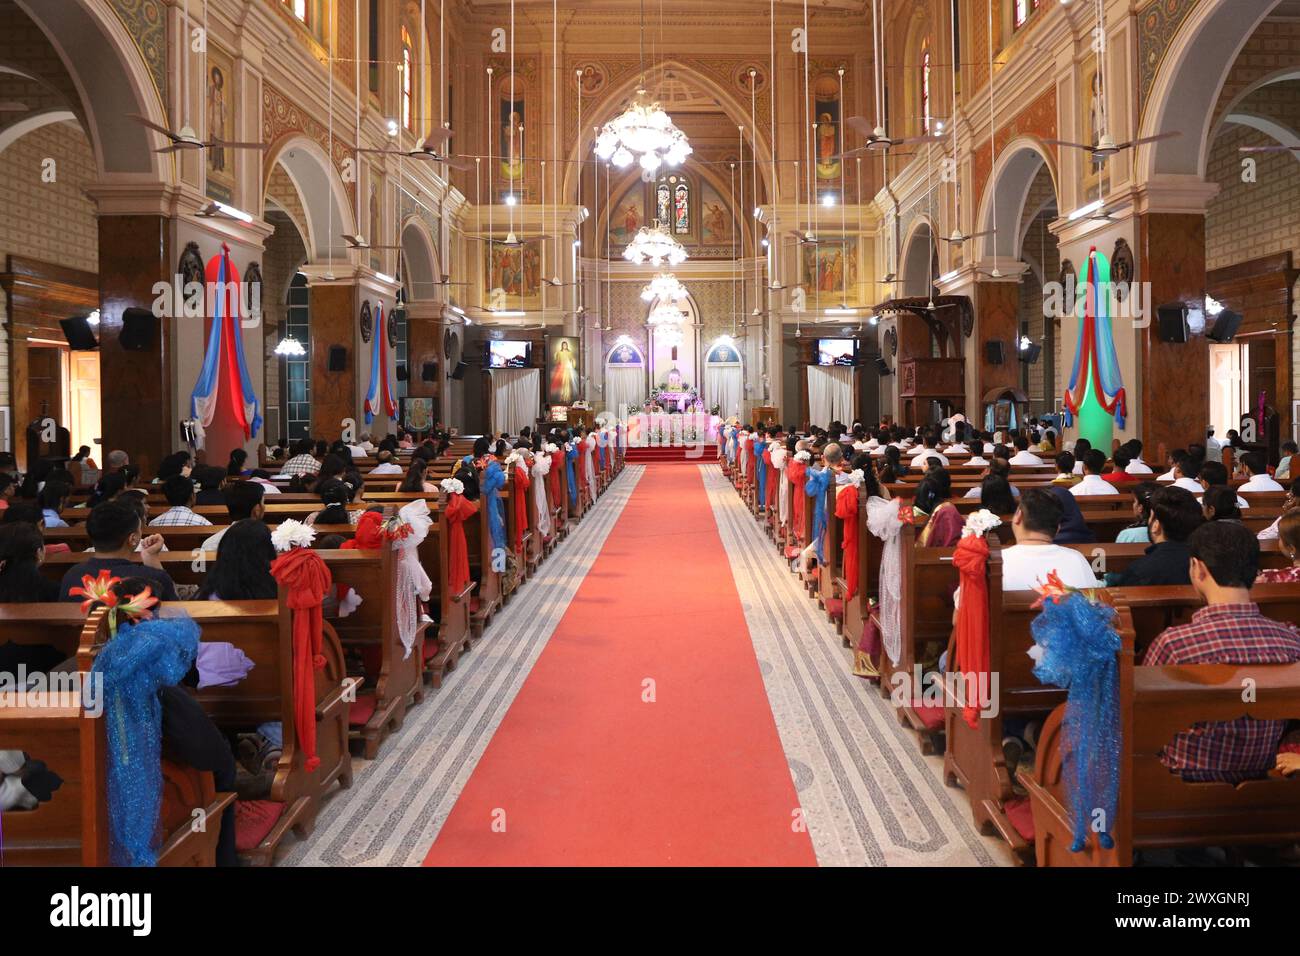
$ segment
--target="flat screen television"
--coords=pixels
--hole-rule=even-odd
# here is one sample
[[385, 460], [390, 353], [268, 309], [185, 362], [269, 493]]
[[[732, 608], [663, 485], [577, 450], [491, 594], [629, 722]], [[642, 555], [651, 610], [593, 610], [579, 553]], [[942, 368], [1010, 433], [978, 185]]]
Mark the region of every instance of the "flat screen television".
[[530, 353], [530, 343], [525, 341], [490, 340], [488, 343], [487, 368], [526, 368], [531, 367]]
[[857, 343], [855, 339], [819, 339], [817, 343], [817, 364], [824, 366], [853, 366], [857, 364]]

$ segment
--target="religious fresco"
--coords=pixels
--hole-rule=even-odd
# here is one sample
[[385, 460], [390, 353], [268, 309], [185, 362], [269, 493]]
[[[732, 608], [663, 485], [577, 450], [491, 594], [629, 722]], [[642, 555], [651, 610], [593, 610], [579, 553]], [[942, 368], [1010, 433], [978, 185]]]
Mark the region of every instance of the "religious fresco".
[[734, 224], [727, 202], [711, 185], [703, 184], [701, 191], [700, 211], [701, 241], [703, 245], [731, 245], [734, 237]]
[[811, 309], [814, 297], [819, 298], [821, 308], [837, 305], [842, 301], [849, 305], [857, 305], [859, 296], [858, 277], [858, 241], [854, 239], [822, 239], [815, 245], [801, 245], [802, 268], [801, 281], [807, 293]]
[[[542, 240], [528, 240], [517, 246], [506, 246], [496, 243], [487, 244], [484, 299], [487, 308], [541, 308], [541, 262]], [[504, 300], [497, 306], [493, 302], [503, 296]]]
[[815, 146], [817, 156], [816, 171], [818, 180], [836, 180], [841, 176], [842, 160], [832, 158], [842, 151], [841, 109], [839, 76], [827, 74], [817, 78], [814, 88]]
[[647, 222], [644, 185], [638, 181], [632, 185], [612, 207], [609, 226], [611, 249], [611, 255], [621, 255], [621, 250]]
[[[1081, 141], [1095, 147], [1100, 141], [1103, 104], [1100, 75], [1094, 58], [1081, 73], [1081, 81], [1077, 99], [1079, 110], [1078, 128], [1084, 137]], [[1081, 158], [1081, 181], [1085, 198], [1091, 201], [1101, 196], [1101, 176], [1104, 165], [1094, 162], [1090, 154]]]
[[[511, 99], [511, 78], [507, 75], [498, 84], [499, 111], [495, 150], [499, 157], [499, 177], [510, 182], [515, 182], [523, 179], [525, 166], [524, 158], [525, 154], [526, 107], [522, 80], [516, 77], [514, 83], [514, 98]], [[510, 144], [513, 131], [513, 152]]]
[[[381, 211], [383, 203], [384, 187], [384, 177], [372, 166], [368, 194], [368, 238], [372, 245], [392, 244], [383, 242], [383, 232]], [[377, 270], [382, 270], [382, 256], [380, 252], [372, 249], [369, 253], [370, 268]]]
[[[215, 44], [210, 44], [208, 49], [205, 103], [205, 134], [208, 139], [237, 140], [235, 108], [237, 104], [234, 61], [232, 56], [219, 49]], [[206, 194], [211, 198], [233, 205], [235, 184], [235, 150], [214, 146], [205, 150], [206, 180]]]

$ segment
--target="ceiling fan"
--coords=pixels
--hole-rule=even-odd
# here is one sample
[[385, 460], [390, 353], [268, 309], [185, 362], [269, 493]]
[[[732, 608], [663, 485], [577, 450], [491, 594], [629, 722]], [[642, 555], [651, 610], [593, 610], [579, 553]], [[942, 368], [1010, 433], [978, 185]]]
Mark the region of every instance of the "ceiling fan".
[[138, 114], [127, 114], [128, 118], [167, 137], [170, 141], [170, 145], [159, 148], [154, 152], [163, 153], [170, 153], [186, 150], [200, 150], [216, 147], [232, 149], [244, 149], [265, 150], [269, 148], [269, 144], [258, 142], [237, 142], [218, 139], [200, 140], [193, 129], [187, 125], [182, 127], [180, 131], [172, 131]]
[[818, 245], [818, 240], [814, 232], [810, 230], [803, 232], [796, 230], [789, 230], [788, 235], [794, 239], [787, 239], [785, 244]]
[[350, 248], [357, 249], [384, 250], [397, 250], [403, 247], [396, 245], [375, 245], [366, 241], [364, 237], [347, 234], [342, 234], [342, 237]]
[[1171, 131], [1152, 136], [1140, 138], [1132, 141], [1117, 144], [1108, 133], [1104, 133], [1100, 136], [1096, 145], [1087, 145], [1061, 140], [1050, 139], [1043, 141], [1049, 144], [1070, 147], [1084, 150], [1090, 153], [1095, 163], [1101, 163], [1123, 150], [1136, 146], [1178, 137], [1182, 135], [1181, 131]]
[[952, 244], [961, 244], [969, 240], [993, 234], [991, 229], [970, 234], [964, 234], [959, 226], [950, 237], [945, 237], [941, 236], [937, 237], [940, 241]]
[[554, 237], [543, 235], [537, 235], [527, 236], [520, 238], [511, 230], [505, 239], [500, 239], [490, 236], [472, 236], [466, 237], [472, 240], [512, 248], [521, 248], [528, 242], [536, 240], [546, 240]]
[[842, 159], [862, 152], [879, 150], [916, 143], [926, 143], [943, 141], [944, 137], [940, 135], [926, 135], [891, 139], [883, 126], [873, 126], [863, 117], [855, 116], [846, 118], [845, 122], [867, 140], [865, 145], [836, 154], [832, 159]]
[[433, 131], [414, 148], [410, 150], [366, 148], [361, 148], [359, 152], [383, 155], [399, 155], [407, 158], [422, 159], [444, 163], [455, 169], [466, 170], [473, 168], [467, 158], [452, 155], [441, 152], [429, 141], [437, 138], [443, 145], [453, 135], [451, 130], [443, 128]]
[[550, 278], [544, 278], [540, 281], [546, 286], [555, 288], [568, 287], [573, 287], [580, 284], [577, 282], [564, 282], [557, 276]]

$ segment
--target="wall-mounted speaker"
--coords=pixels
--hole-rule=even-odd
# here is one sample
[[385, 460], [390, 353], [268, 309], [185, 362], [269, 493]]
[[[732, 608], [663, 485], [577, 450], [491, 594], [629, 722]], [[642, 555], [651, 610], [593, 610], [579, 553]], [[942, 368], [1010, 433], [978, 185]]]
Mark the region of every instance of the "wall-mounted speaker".
[[463, 361], [458, 361], [450, 377], [455, 380], [462, 380], [469, 366]]
[[882, 357], [876, 357], [874, 361], [878, 372], [880, 376], [886, 376], [891, 374], [891, 370], [886, 360]]
[[1213, 326], [1206, 336], [1207, 339], [1216, 343], [1224, 344], [1230, 342], [1237, 332], [1243, 320], [1243, 316], [1230, 310], [1224, 309], [1216, 318]]
[[1003, 342], [999, 340], [991, 340], [985, 342], [986, 358], [986, 363], [994, 365], [1000, 365], [1004, 363], [1004, 349]]
[[133, 351], [150, 351], [153, 347], [158, 323], [158, 319], [150, 310], [142, 308], [129, 308], [124, 311], [122, 318], [122, 327], [119, 337], [120, 344], [123, 349]]
[[1188, 341], [1189, 336], [1188, 309], [1180, 303], [1157, 307], [1157, 329], [1160, 342], [1184, 343]]
[[340, 372], [346, 370], [347, 360], [347, 350], [344, 346], [338, 345], [334, 345], [329, 348], [328, 355], [328, 370], [331, 372]]
[[1033, 364], [1038, 361], [1042, 351], [1042, 346], [1036, 343], [1031, 343], [1021, 350], [1019, 354], [1020, 361], [1026, 364]]
[[426, 382], [431, 382], [436, 381], [438, 367], [436, 362], [422, 362], [421, 371], [421, 381]]
[[408, 381], [409, 375], [408, 366], [405, 364], [398, 364], [396, 367], [396, 381]]
[[70, 318], [60, 320], [60, 325], [70, 348], [74, 350], [93, 350], [97, 348], [98, 344], [86, 316], [75, 316]]

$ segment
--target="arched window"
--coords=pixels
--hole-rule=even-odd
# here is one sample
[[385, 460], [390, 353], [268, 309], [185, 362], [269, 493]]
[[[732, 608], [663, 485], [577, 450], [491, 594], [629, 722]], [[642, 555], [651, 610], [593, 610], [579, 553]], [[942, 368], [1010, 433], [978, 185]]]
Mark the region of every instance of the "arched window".
[[408, 130], [413, 130], [413, 60], [411, 39], [408, 31], [404, 25], [401, 29], [401, 106], [402, 124]]
[[300, 271], [292, 280], [288, 293], [284, 337], [296, 339], [303, 347], [304, 355], [286, 357], [282, 382], [282, 406], [285, 411], [285, 436], [292, 440], [311, 436], [312, 403], [310, 390], [311, 368], [310, 297], [307, 278]]
[[691, 195], [691, 185], [686, 176], [680, 173], [674, 172], [661, 177], [655, 184], [653, 202], [656, 220], [674, 235], [693, 235], [692, 209], [695, 198]]
[[920, 82], [920, 111], [922, 132], [928, 135], [931, 131], [932, 114], [931, 109], [931, 54], [927, 43], [922, 48]]
[[1012, 0], [1013, 6], [1013, 26], [1016, 30], [1023, 26], [1031, 14], [1040, 8], [1041, 0]]

